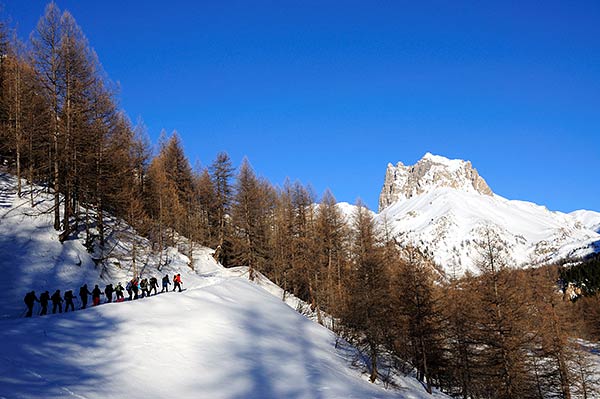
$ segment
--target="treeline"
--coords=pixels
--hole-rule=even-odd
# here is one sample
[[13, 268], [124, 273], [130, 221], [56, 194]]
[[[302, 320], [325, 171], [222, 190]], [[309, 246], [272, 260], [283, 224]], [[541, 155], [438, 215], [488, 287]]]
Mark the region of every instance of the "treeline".
[[[45, 186], [54, 195], [53, 222], [63, 241], [85, 228], [90, 248], [104, 245], [104, 212], [124, 219], [141, 234], [149, 238], [158, 252], [177, 243], [178, 233], [199, 244], [215, 248], [215, 255], [224, 266], [249, 265], [249, 279], [262, 272], [285, 290], [308, 302], [319, 320], [365, 350], [372, 381], [385, 378], [389, 366], [415, 372], [428, 391], [435, 387], [462, 398], [565, 398], [590, 396], [596, 387], [588, 361], [571, 338], [578, 334], [595, 339], [594, 332], [580, 324], [572, 309], [577, 305], [563, 299], [557, 290], [558, 270], [551, 267], [525, 271], [514, 271], [504, 243], [490, 230], [482, 230], [479, 242], [478, 276], [449, 277], [418, 249], [398, 246], [387, 227], [377, 225], [370, 211], [360, 202], [352, 215], [343, 214], [331, 192], [325, 192], [319, 202], [311, 188], [298, 182], [286, 182], [278, 188], [256, 174], [247, 159], [236, 169], [226, 153], [221, 153], [205, 168], [191, 168], [178, 135], [162, 135], [155, 156], [141, 126], [133, 126], [116, 101], [115, 92], [73, 16], [50, 3], [27, 44], [21, 43], [5, 24], [0, 28], [0, 140], [0, 157], [11, 165], [19, 178], [18, 195], [29, 195], [34, 206], [34, 190], [24, 191], [20, 179]], [[193, 245], [188, 245], [189, 257], [193, 257]]]
[[[70, 12], [61, 12], [55, 4], [51, 3], [32, 34], [29, 43], [22, 43], [4, 22], [0, 28], [0, 106], [1, 142], [0, 157], [13, 160], [18, 180], [18, 195], [22, 196], [21, 178], [47, 186], [54, 196], [53, 218], [54, 229], [61, 231], [61, 240], [66, 240], [82, 221], [80, 217], [80, 205], [85, 204], [88, 209], [95, 210], [93, 223], [98, 227], [100, 244], [104, 242], [104, 211], [109, 210], [119, 216], [141, 199], [142, 182], [148, 154], [147, 147], [126, 116], [118, 107], [113, 87], [106, 77], [96, 55]], [[34, 190], [29, 190], [32, 206], [34, 202]], [[92, 222], [86, 219], [85, 224], [88, 228]]]

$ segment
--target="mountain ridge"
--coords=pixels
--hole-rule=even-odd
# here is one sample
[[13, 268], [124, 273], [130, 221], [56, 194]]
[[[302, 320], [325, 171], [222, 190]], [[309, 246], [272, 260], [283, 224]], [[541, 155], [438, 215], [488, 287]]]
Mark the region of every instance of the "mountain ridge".
[[377, 218], [381, 224], [387, 224], [396, 240], [403, 245], [414, 245], [427, 252], [448, 271], [453, 270], [476, 272], [477, 241], [482, 229], [490, 228], [498, 233], [508, 250], [514, 265], [519, 267], [554, 262], [567, 258], [581, 257], [600, 251], [600, 214], [592, 211], [579, 211], [569, 214], [548, 210], [545, 206], [526, 201], [510, 200], [493, 193], [485, 181], [469, 161], [454, 160], [428, 153], [413, 166], [405, 166], [400, 162], [397, 167], [388, 165], [380, 199], [380, 211]]
[[403, 199], [408, 199], [414, 196], [426, 193], [433, 189], [441, 187], [450, 187], [470, 192], [474, 191], [486, 195], [493, 195], [492, 190], [469, 161], [454, 159], [453, 160], [427, 152], [420, 160], [413, 165], [405, 165], [399, 161], [396, 166], [388, 164], [384, 181], [379, 200], [379, 212], [396, 202]]

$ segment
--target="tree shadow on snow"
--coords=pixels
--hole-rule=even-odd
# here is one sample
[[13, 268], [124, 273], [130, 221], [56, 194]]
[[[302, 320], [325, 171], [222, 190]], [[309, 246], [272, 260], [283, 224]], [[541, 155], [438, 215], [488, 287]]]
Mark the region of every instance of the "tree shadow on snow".
[[84, 311], [35, 318], [3, 321], [0, 331], [0, 397], [21, 398], [44, 398], [75, 397], [84, 398], [89, 396], [102, 397], [102, 387], [109, 383], [113, 383], [115, 376], [121, 372], [116, 362], [119, 354], [106, 343], [113, 333], [115, 324], [122, 321], [102, 316], [92, 308]]
[[[51, 294], [59, 288], [63, 294], [67, 289], [77, 293], [80, 286], [86, 277], [91, 277], [92, 270], [85, 266], [86, 273], [81, 273], [87, 259], [82, 259], [73, 247], [74, 243], [61, 244], [43, 238], [48, 234], [47, 229], [34, 226], [23, 225], [17, 234], [0, 234], [0, 253], [6, 254], [0, 257], [0, 272], [4, 275], [0, 282], [0, 291], [2, 299], [0, 306], [0, 320], [23, 317], [26, 309], [23, 299], [27, 292], [35, 290], [37, 297], [47, 289]], [[35, 302], [33, 315], [39, 314], [40, 306]], [[63, 283], [71, 280], [70, 286]], [[54, 246], [59, 246], [58, 251]]]
[[[227, 344], [219, 343], [216, 347], [228, 347], [222, 364], [206, 365], [206, 369], [219, 368], [216, 372], [193, 384], [190, 389], [201, 397], [214, 397], [234, 399], [250, 399], [309, 398], [322, 399], [323, 397], [319, 391], [320, 384], [319, 365], [311, 352], [315, 348], [303, 332], [306, 321], [299, 315], [293, 318], [295, 335], [290, 337], [289, 330], [283, 331], [278, 317], [244, 307], [233, 312], [235, 323], [229, 327], [224, 339]], [[198, 353], [201, 363], [207, 359], [220, 358], [220, 354], [210, 353]]]

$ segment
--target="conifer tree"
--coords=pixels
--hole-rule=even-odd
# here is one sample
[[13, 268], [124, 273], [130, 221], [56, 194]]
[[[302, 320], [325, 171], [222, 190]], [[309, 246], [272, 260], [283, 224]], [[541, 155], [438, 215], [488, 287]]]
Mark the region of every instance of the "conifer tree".
[[385, 279], [385, 267], [382, 247], [379, 235], [372, 216], [366, 207], [359, 202], [353, 219], [352, 258], [352, 275], [350, 283], [350, 289], [349, 306], [343, 319], [348, 326], [362, 332], [370, 360], [370, 381], [375, 382], [378, 377], [378, 363], [381, 345], [384, 344], [387, 322], [387, 283]]
[[203, 245], [214, 248], [219, 244], [216, 242], [218, 222], [217, 217], [215, 193], [214, 187], [209, 173], [207, 169], [203, 169], [200, 173], [195, 176], [195, 194], [198, 204], [200, 236], [200, 240]]
[[342, 304], [342, 287], [347, 268], [346, 261], [348, 254], [348, 233], [346, 224], [342, 215], [336, 204], [336, 200], [331, 192], [327, 189], [318, 207], [314, 229], [314, 273], [313, 283], [316, 294], [317, 301], [316, 305], [317, 309], [322, 305], [331, 314], [338, 314]]
[[531, 335], [527, 335], [526, 323], [527, 319], [524, 292], [519, 285], [515, 273], [510, 273], [509, 266], [510, 259], [506, 250], [506, 244], [502, 242], [497, 233], [490, 228], [485, 228], [481, 234], [481, 239], [478, 243], [480, 252], [476, 264], [481, 274], [477, 286], [479, 308], [477, 314], [477, 342], [482, 348], [478, 353], [480, 388], [484, 397], [493, 396], [499, 398], [527, 397], [531, 395], [532, 382], [526, 368], [527, 349]]
[[283, 186], [277, 194], [274, 213], [273, 232], [271, 239], [273, 251], [272, 255], [273, 265], [273, 274], [272, 278], [274, 282], [284, 289], [284, 299], [286, 291], [292, 291], [292, 285], [290, 281], [291, 267], [291, 262], [293, 254], [293, 232], [294, 210], [292, 200], [292, 188], [289, 180], [286, 180]]
[[227, 265], [229, 260], [230, 252], [226, 239], [229, 227], [228, 220], [232, 198], [233, 189], [232, 191], [231, 181], [234, 171], [229, 155], [224, 152], [220, 152], [210, 168], [212, 181], [215, 192], [215, 205], [217, 224], [217, 228], [216, 232], [217, 238], [217, 248], [220, 252], [219, 259], [223, 265]]
[[50, 2], [46, 8], [44, 15], [39, 21], [32, 37], [33, 59], [34, 67], [38, 74], [44, 94], [50, 105], [50, 129], [52, 136], [52, 144], [50, 160], [52, 175], [52, 184], [54, 192], [54, 229], [59, 231], [61, 227], [60, 220], [60, 176], [59, 159], [61, 155], [59, 143], [60, 138], [60, 116], [62, 105], [62, 96], [64, 89], [60, 80], [60, 66], [61, 62], [60, 53], [61, 28], [60, 11], [54, 2]]

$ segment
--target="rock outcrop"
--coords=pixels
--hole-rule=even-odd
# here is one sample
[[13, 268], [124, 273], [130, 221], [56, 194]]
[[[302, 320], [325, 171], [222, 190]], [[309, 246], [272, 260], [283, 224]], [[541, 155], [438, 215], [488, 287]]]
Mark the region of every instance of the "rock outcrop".
[[468, 192], [477, 192], [484, 195], [493, 195], [493, 192], [469, 161], [459, 160], [451, 160], [447, 158], [428, 153], [414, 165], [405, 165], [400, 161], [396, 166], [388, 164], [384, 183], [379, 200], [379, 212], [395, 202], [413, 197], [430, 191], [435, 188], [448, 187]]

